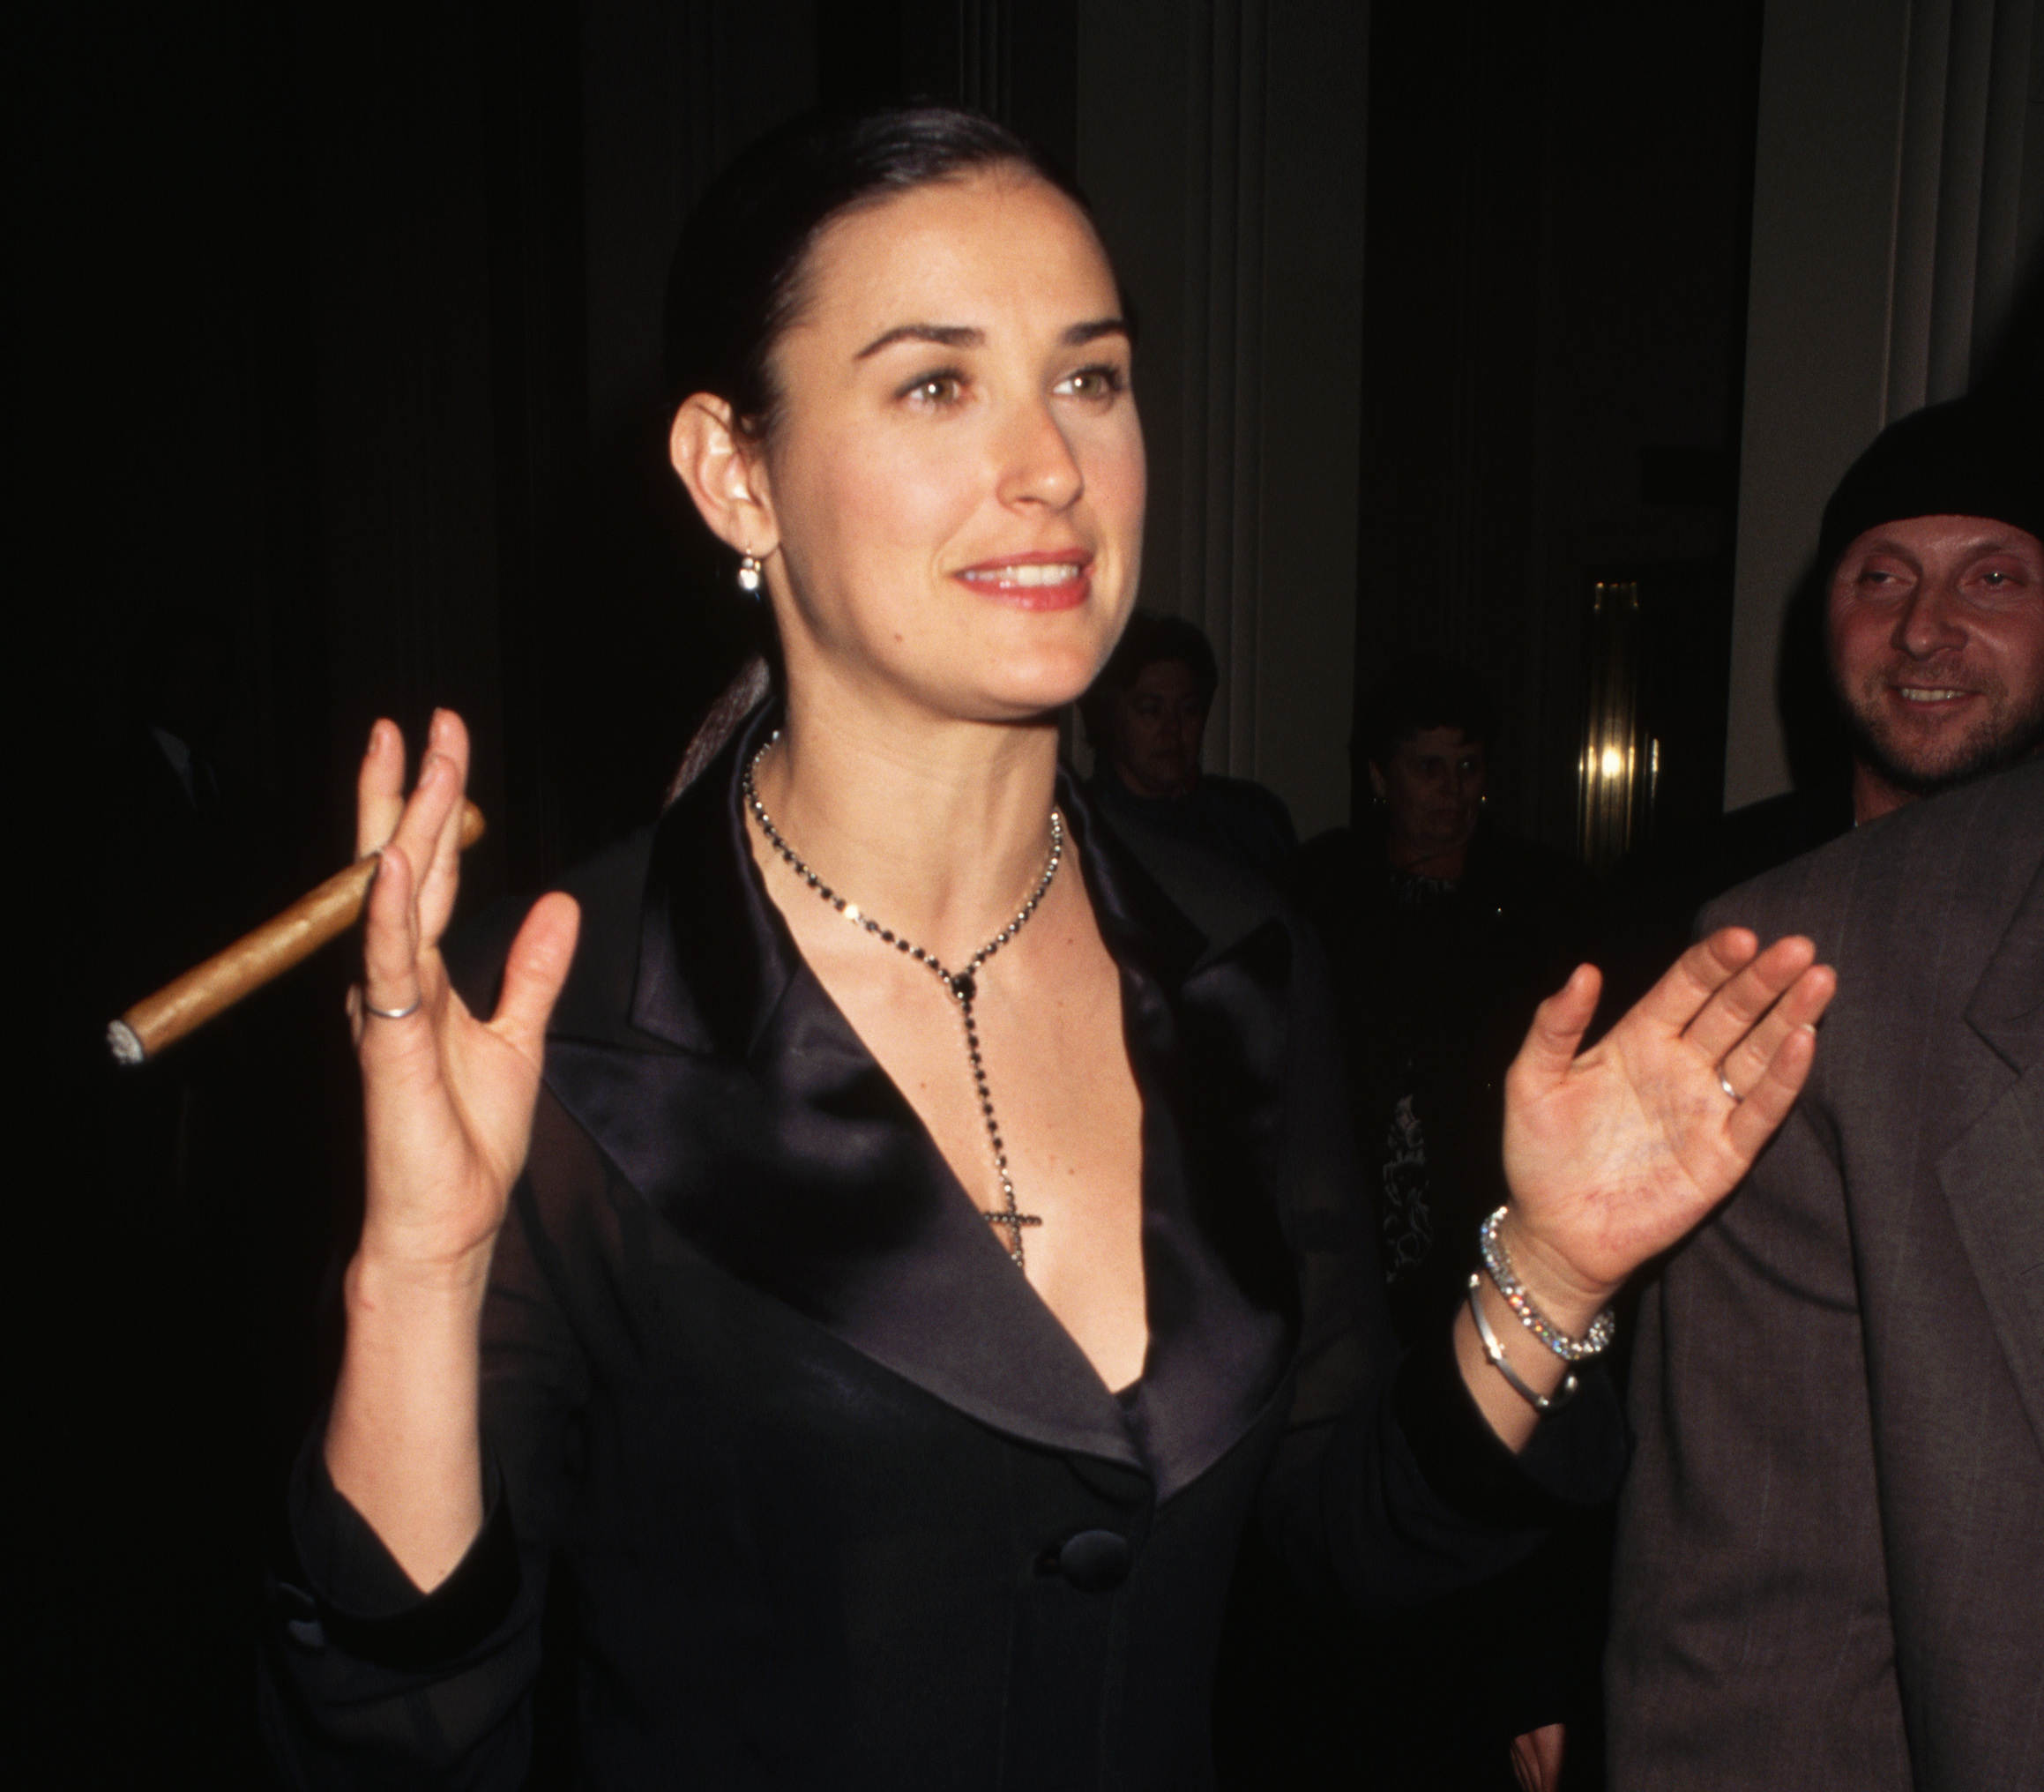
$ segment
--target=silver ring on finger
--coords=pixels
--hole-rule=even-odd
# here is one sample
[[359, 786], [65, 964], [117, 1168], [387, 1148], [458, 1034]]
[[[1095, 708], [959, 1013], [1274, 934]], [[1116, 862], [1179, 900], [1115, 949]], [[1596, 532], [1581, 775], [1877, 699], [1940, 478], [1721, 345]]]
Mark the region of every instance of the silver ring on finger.
[[363, 1011], [369, 1015], [390, 1020], [399, 1020], [411, 1017], [419, 1011], [422, 1004], [422, 992], [415, 997], [411, 1004], [400, 1009], [385, 1009], [377, 1007], [368, 1000], [365, 990], [362, 1002]]
[[1719, 1084], [1725, 1095], [1735, 1104], [1742, 1103], [1744, 1098], [1733, 1086], [1720, 1066], [1716, 1072]]

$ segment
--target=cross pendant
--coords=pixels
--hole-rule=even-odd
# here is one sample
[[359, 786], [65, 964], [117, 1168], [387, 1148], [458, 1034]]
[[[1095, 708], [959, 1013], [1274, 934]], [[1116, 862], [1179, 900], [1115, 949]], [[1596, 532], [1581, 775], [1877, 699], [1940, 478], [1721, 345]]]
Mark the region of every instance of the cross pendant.
[[1011, 1230], [1009, 1247], [1011, 1255], [1020, 1256], [1020, 1228], [1044, 1224], [1041, 1217], [1007, 1211], [982, 1210], [982, 1215], [990, 1224]]

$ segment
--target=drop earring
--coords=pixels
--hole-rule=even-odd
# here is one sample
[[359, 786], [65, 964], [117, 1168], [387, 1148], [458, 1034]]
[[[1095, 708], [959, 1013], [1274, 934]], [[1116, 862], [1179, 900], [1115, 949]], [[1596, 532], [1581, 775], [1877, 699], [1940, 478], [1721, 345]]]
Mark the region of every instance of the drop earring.
[[763, 582], [763, 564], [758, 557], [750, 553], [742, 555], [736, 574], [736, 582], [741, 591], [757, 601], [759, 597]]

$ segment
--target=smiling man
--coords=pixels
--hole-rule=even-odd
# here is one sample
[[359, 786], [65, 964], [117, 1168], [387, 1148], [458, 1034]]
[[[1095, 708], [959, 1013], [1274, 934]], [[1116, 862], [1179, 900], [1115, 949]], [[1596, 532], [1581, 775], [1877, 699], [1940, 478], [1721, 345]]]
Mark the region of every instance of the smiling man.
[[2006, 400], [1970, 399], [1928, 408], [1890, 426], [1846, 474], [1826, 510], [1819, 559], [1831, 566], [1826, 618], [1831, 676], [1854, 743], [1853, 819], [1862, 823], [2028, 757], [2044, 743], [2044, 467], [2039, 464], [2039, 422]]
[[1959, 787], [2037, 753], [2044, 743], [2044, 416], [2033, 389], [2024, 388], [1929, 407], [1891, 424], [1851, 466], [1825, 506], [1813, 572], [1822, 611], [1824, 658], [1839, 721], [1850, 748], [1850, 779], [1825, 777], [1735, 810], [1700, 830], [1654, 846], [1620, 863], [1612, 880], [1607, 998], [1615, 1010], [1639, 995], [1688, 939], [1697, 911], [1722, 893], [1921, 798]]
[[1615, 1792], [1724, 1792], [1793, 1784], [1801, 1792], [2018, 1792], [2044, 1785], [2044, 484], [2035, 410], [1972, 399], [1920, 412], [1888, 429], [1851, 469], [1824, 513], [1830, 666], [1855, 743], [1850, 830], [1712, 903], [1698, 923], [1806, 932], [1840, 979], [1812, 1077], [1794, 1115], [1734, 1196], [1673, 1255], [1642, 1298], [1629, 1393], [1637, 1445], [1618, 1525], [1607, 1666], [1608, 1781]]

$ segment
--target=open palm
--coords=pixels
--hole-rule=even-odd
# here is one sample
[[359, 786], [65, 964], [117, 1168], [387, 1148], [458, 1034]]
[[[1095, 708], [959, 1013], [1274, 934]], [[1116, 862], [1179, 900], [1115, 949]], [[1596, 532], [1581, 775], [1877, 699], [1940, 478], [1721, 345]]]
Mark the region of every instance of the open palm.
[[1540, 1009], [1506, 1080], [1505, 1168], [1515, 1206], [1516, 1252], [1540, 1258], [1548, 1273], [1590, 1306], [1600, 1305], [1637, 1265], [1678, 1241], [1736, 1185], [1792, 1107], [1813, 1062], [1816, 1023], [1836, 986], [1808, 939], [1787, 937], [1761, 952], [1751, 932], [1727, 928], [1693, 946], [1594, 1048], [1577, 1055], [1600, 989], [1598, 971], [1585, 965]]

